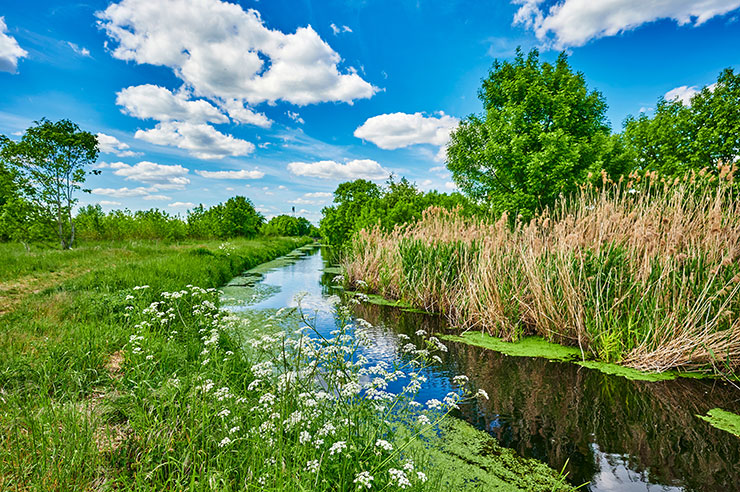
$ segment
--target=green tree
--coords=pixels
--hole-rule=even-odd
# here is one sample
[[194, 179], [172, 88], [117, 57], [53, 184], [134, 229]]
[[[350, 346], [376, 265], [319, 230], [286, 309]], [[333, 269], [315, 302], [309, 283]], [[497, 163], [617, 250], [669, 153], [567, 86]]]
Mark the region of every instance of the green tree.
[[381, 195], [381, 188], [376, 184], [364, 179], [359, 179], [350, 182], [340, 183], [334, 193], [334, 205], [323, 209], [320, 224], [321, 233], [327, 243], [333, 246], [340, 246], [345, 244], [356, 229], [355, 225], [362, 212], [363, 208], [376, 201]]
[[598, 171], [602, 165], [609, 170], [609, 162], [605, 162], [605, 152], [613, 146], [605, 116], [607, 106], [602, 95], [596, 91], [589, 91], [582, 73], [571, 70], [565, 53], [561, 53], [554, 65], [540, 61], [538, 50], [532, 50], [526, 58], [519, 49], [513, 62], [495, 62], [478, 95], [484, 106], [482, 115], [470, 115], [453, 131], [447, 151], [447, 164], [458, 187], [470, 198], [488, 203], [494, 213], [507, 212], [529, 218], [538, 210], [553, 204], [559, 195], [571, 193], [587, 176], [589, 171]]
[[636, 158], [638, 171], [656, 171], [665, 176], [678, 176], [705, 168], [717, 171], [718, 164], [732, 164], [740, 154], [740, 76], [731, 69], [725, 69], [718, 77], [716, 83], [706, 87], [691, 98], [690, 105], [685, 105], [679, 100], [668, 101], [659, 98], [653, 117], [642, 114], [638, 117], [629, 116], [624, 123], [624, 138]]
[[35, 203], [54, 218], [58, 240], [63, 249], [71, 249], [75, 238], [75, 232], [72, 211], [78, 200], [75, 195], [85, 180], [87, 174], [86, 167], [96, 161], [98, 154], [98, 145], [96, 135], [83, 131], [74, 123], [68, 120], [53, 122], [43, 118], [26, 131], [18, 143], [4, 136], [0, 137], [0, 158], [14, 167], [32, 189], [31, 198]]
[[256, 211], [251, 201], [247, 198], [243, 196], [237, 196], [228, 199], [224, 204], [216, 206], [212, 210], [217, 209], [219, 226], [219, 236], [227, 238], [240, 236], [245, 237], [253, 237], [259, 232], [260, 228], [264, 221], [264, 217], [260, 213]]
[[274, 217], [266, 224], [262, 228], [262, 234], [270, 236], [306, 236], [315, 234], [315, 228], [305, 217], [296, 217], [288, 215], [279, 215]]

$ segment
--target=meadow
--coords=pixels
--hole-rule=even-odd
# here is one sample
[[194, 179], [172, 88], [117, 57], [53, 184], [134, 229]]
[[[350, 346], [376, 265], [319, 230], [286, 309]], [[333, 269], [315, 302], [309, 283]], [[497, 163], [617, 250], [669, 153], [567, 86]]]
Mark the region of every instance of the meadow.
[[[311, 241], [305, 238], [271, 238], [267, 239], [170, 243], [139, 241], [88, 244], [71, 251], [39, 250], [28, 253], [21, 247], [4, 244], [6, 261], [0, 270], [4, 289], [13, 299], [5, 304], [0, 354], [0, 489], [9, 490], [454, 490], [471, 483], [504, 490], [570, 490], [563, 476], [533, 460], [523, 460], [468, 427], [451, 425], [448, 413], [487, 394], [474, 391], [465, 375], [455, 378], [456, 389], [443, 399], [419, 404], [413, 399], [426, 381], [422, 373], [446, 347], [432, 335], [419, 332], [397, 363], [369, 366], [357, 350], [370, 342], [364, 331], [370, 324], [351, 315], [350, 306], [360, 300], [330, 298], [338, 327], [328, 338], [313, 330], [313, 308], [280, 310], [238, 317], [220, 309], [220, 286], [239, 273]], [[464, 445], [497, 450], [495, 459], [461, 455]], [[386, 392], [389, 381], [404, 380], [401, 393]]]
[[418, 308], [443, 313], [458, 331], [476, 330], [512, 342], [534, 334], [554, 343], [579, 347], [583, 358], [616, 363], [641, 370], [659, 372], [671, 369], [711, 371], [728, 374], [740, 365], [740, 221], [740, 212], [729, 167], [725, 166], [716, 177], [693, 172], [682, 178], [657, 178], [657, 174], [635, 175], [615, 183], [605, 177], [601, 186], [585, 185], [527, 223], [504, 215], [496, 221], [466, 217], [454, 211], [429, 208], [420, 221], [387, 231], [377, 228], [364, 229], [356, 236], [342, 263], [350, 286], [408, 302]]

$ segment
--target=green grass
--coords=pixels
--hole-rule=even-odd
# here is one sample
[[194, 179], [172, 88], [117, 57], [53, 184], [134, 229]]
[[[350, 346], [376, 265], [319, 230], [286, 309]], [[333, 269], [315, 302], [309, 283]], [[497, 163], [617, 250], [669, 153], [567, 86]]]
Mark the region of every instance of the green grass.
[[[163, 290], [177, 291], [189, 284], [215, 288], [240, 272], [284, 254], [310, 241], [306, 239], [273, 238], [229, 241], [226, 247], [216, 241], [170, 244], [142, 241], [91, 244], [71, 251], [41, 250], [26, 255], [18, 245], [1, 244], [0, 278], [5, 282], [17, 282], [29, 275], [47, 276], [37, 292], [19, 292], [10, 312], [0, 317], [0, 490], [84, 490], [92, 487], [104, 468], [115, 467], [115, 463], [105, 460], [96, 445], [105, 429], [94, 409], [99, 395], [113, 391], [116, 375], [105, 368], [113, 355], [124, 346], [130, 334], [130, 327], [126, 322], [126, 297], [136, 285], [150, 285], [149, 289], [138, 291], [140, 302], [147, 304], [158, 298]], [[56, 278], [47, 277], [51, 271], [62, 273]]]
[[[423, 381], [410, 376], [405, 390], [396, 396], [382, 391], [399, 370], [423, 372], [439, 342], [424, 340], [424, 350], [404, 347], [405, 355], [394, 367], [369, 369], [353, 362], [362, 341], [362, 321], [350, 332], [348, 306], [337, 306], [337, 332], [330, 339], [305, 337], [312, 323], [296, 313], [254, 312], [236, 319], [219, 310], [218, 287], [247, 270], [257, 273], [287, 260], [279, 258], [309, 241], [303, 239], [261, 239], [236, 241], [169, 244], [145, 242], [94, 245], [69, 252], [41, 251], [29, 255], [29, 266], [18, 262], [2, 271], [12, 281], [46, 266], [66, 273], [55, 282], [48, 280], [41, 291], [19, 296], [12, 310], [0, 318], [0, 490], [68, 491], [87, 490], [295, 490], [356, 491], [363, 472], [372, 477], [373, 490], [395, 489], [407, 479], [409, 491], [434, 490], [572, 490], [555, 471], [533, 460], [525, 460], [498, 446], [490, 437], [462, 424], [445, 424], [450, 409], [477, 396], [464, 383], [435, 408], [419, 409], [411, 404]], [[359, 397], [360, 381], [365, 389], [378, 390], [379, 399]]]

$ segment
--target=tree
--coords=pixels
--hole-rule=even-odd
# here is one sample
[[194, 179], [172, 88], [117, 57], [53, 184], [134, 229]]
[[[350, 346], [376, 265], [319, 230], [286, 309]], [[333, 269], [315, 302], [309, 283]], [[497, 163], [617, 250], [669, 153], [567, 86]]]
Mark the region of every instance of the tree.
[[320, 227], [322, 235], [331, 246], [340, 246], [346, 243], [355, 229], [355, 224], [362, 211], [363, 207], [381, 197], [381, 188], [376, 184], [364, 179], [358, 179], [350, 182], [340, 183], [334, 193], [334, 206], [326, 207], [322, 210], [323, 217], [320, 222]]
[[87, 174], [86, 167], [96, 161], [98, 154], [98, 145], [96, 136], [91, 133], [83, 131], [74, 123], [68, 120], [61, 120], [55, 123], [45, 119], [35, 122], [36, 126], [29, 128], [17, 143], [4, 136], [0, 137], [0, 158], [15, 168], [32, 189], [31, 200], [50, 215], [54, 217], [58, 239], [63, 250], [71, 248], [74, 242], [75, 234], [72, 210], [77, 201], [75, 194], [81, 187]]
[[691, 98], [689, 106], [678, 100], [667, 101], [659, 98], [653, 117], [642, 114], [638, 117], [629, 116], [624, 123], [624, 139], [636, 157], [638, 170], [645, 171], [657, 171], [664, 176], [678, 176], [705, 168], [717, 172], [718, 164], [732, 164], [740, 153], [740, 74], [735, 74], [732, 69], [726, 69], [719, 76], [716, 83], [706, 87]]
[[315, 228], [305, 217], [295, 217], [288, 215], [279, 215], [274, 217], [266, 224], [262, 227], [262, 234], [270, 236], [306, 236], [315, 234]]
[[613, 147], [605, 115], [607, 106], [603, 97], [597, 90], [589, 92], [582, 74], [571, 69], [565, 53], [561, 53], [554, 64], [540, 63], [538, 50], [533, 50], [525, 57], [519, 48], [513, 62], [495, 62], [478, 95], [484, 106], [484, 114], [468, 116], [453, 132], [447, 151], [447, 164], [458, 187], [473, 200], [486, 202], [494, 213], [508, 212], [528, 219], [538, 210], [554, 204], [559, 195], [571, 193], [587, 176], [589, 171], [597, 171], [600, 166], [610, 164], [604, 161], [605, 151]]
[[264, 217], [260, 213], [256, 211], [251, 201], [243, 196], [236, 196], [228, 199], [224, 204], [211, 208], [215, 211], [218, 208], [220, 236], [227, 238], [239, 236], [246, 237], [253, 237], [258, 233], [260, 228], [264, 221]]

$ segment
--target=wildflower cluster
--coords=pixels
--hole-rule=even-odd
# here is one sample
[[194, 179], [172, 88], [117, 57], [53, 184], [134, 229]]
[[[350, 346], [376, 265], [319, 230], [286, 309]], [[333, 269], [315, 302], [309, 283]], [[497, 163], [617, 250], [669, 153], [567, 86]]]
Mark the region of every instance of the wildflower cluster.
[[[161, 299], [144, 308], [127, 345], [127, 359], [141, 374], [161, 373], [159, 389], [150, 381], [152, 406], [161, 405], [163, 386], [172, 394], [169, 405], [177, 405], [177, 418], [198, 428], [181, 430], [190, 439], [197, 439], [215, 467], [218, 462], [220, 480], [235, 484], [248, 480], [266, 490], [286, 490], [300, 486], [312, 490], [395, 488], [422, 490], [427, 480], [422, 461], [406, 451], [410, 441], [436, 424], [463, 401], [474, 397], [464, 376], [455, 381], [458, 391], [449, 394], [441, 401], [433, 400], [421, 405], [414, 400], [425, 381], [424, 370], [445, 347], [437, 338], [423, 336], [421, 348], [405, 340], [401, 350], [404, 356], [399, 364], [378, 363], [371, 365], [362, 350], [371, 343], [370, 322], [352, 318], [348, 307], [340, 304], [338, 298], [328, 299], [337, 319], [335, 331], [323, 335], [315, 328], [315, 320], [300, 309], [286, 309], [255, 319], [239, 317], [217, 309], [218, 291], [189, 286], [186, 290], [161, 294]], [[149, 342], [153, 334], [165, 334], [169, 351], [187, 352], [187, 366], [180, 366], [180, 376], [159, 360], [158, 349]], [[403, 383], [401, 392], [389, 392], [390, 384]], [[228, 473], [222, 471], [226, 461], [234, 464]], [[398, 428], [406, 429], [401, 440]]]

